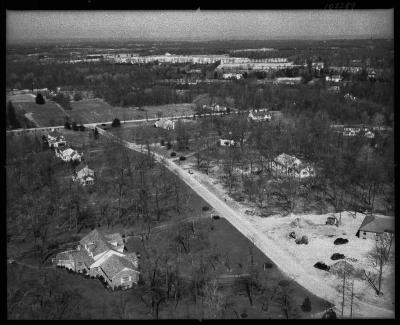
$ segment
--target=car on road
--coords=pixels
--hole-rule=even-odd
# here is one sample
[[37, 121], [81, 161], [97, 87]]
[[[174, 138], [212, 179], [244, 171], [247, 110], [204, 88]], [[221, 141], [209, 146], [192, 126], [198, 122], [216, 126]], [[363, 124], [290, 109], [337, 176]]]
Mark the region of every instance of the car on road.
[[177, 156], [176, 155], [176, 153], [175, 152], [171, 152], [170, 156], [173, 157]]
[[245, 210], [245, 214], [248, 215], [253, 215], [256, 213], [254, 211], [250, 210]]
[[189, 174], [193, 174], [193, 172], [190, 168], [188, 171]]
[[7, 260], [8, 265], [9, 264], [12, 264], [16, 262], [14, 259], [10, 258]]

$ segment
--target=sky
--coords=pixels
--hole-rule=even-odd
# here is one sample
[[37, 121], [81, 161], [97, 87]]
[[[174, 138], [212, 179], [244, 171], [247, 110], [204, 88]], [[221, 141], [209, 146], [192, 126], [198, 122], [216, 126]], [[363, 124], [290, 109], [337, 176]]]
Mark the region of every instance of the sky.
[[85, 38], [162, 40], [243, 40], [294, 39], [355, 38], [378, 37], [393, 38], [393, 9], [383, 10], [295, 10], [211, 11], [107, 11], [6, 11], [6, 36], [8, 42], [24, 40], [38, 41], [43, 40]]

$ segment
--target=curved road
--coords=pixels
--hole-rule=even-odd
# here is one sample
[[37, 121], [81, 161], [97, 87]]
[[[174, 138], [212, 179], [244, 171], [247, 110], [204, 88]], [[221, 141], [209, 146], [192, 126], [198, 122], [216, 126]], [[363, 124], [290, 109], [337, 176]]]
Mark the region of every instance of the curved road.
[[[275, 263], [278, 268], [292, 279], [311, 292], [315, 295], [332, 303], [336, 306], [341, 306], [341, 296], [339, 292], [330, 286], [326, 284], [317, 272], [322, 272], [314, 268], [305, 269], [290, 258], [285, 251], [253, 225], [238, 211], [233, 209], [220, 198], [209, 190], [202, 184], [191, 176], [187, 171], [157, 153], [153, 153], [155, 160], [165, 165], [168, 169], [174, 173], [214, 208], [215, 211], [225, 218], [239, 231], [251, 241], [267, 256]], [[357, 307], [353, 314], [356, 317], [381, 318], [394, 318], [394, 311], [382, 308], [355, 299], [354, 303]], [[131, 150], [142, 152], [141, 147], [133, 143], [121, 139], [106, 131], [99, 129], [99, 133], [107, 137], [115, 140]]]

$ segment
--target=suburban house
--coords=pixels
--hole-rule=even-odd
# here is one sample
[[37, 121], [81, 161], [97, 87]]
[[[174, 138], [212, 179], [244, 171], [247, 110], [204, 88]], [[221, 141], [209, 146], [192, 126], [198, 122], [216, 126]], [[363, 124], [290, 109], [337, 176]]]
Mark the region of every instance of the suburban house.
[[76, 172], [76, 169], [73, 176], [72, 177], [73, 181], [75, 182], [79, 181], [78, 182], [84, 186], [89, 185], [93, 185], [95, 176], [94, 171], [88, 168], [88, 166], [87, 165], [82, 168], [76, 168], [80, 171]]
[[302, 179], [315, 176], [315, 171], [313, 167], [303, 162], [299, 159], [293, 156], [288, 155], [284, 153], [282, 153], [273, 160], [271, 164], [271, 169], [277, 173], [281, 174], [281, 175], [298, 177]]
[[368, 72], [367, 79], [370, 80], [375, 80], [376, 78], [377, 73], [373, 70], [372, 70]]
[[218, 105], [219, 104], [213, 104], [211, 105], [204, 105], [202, 106], [203, 110], [208, 110], [214, 112], [223, 112], [227, 111], [227, 107]]
[[169, 130], [174, 129], [175, 127], [175, 121], [167, 119], [159, 119], [154, 123], [154, 127], [159, 128], [163, 128]]
[[370, 139], [372, 139], [376, 136], [375, 135], [372, 131], [368, 130], [368, 131], [364, 133], [364, 136]]
[[47, 135], [47, 142], [50, 148], [57, 148], [66, 146], [66, 142], [64, 137], [59, 133], [54, 131], [54, 129], [51, 130], [53, 131], [48, 134]]
[[82, 156], [83, 154], [80, 155], [77, 151], [70, 148], [64, 149], [66, 150], [56, 148], [55, 151], [56, 156], [60, 158], [64, 161], [66, 162], [75, 161], [79, 161], [79, 163], [82, 159]]
[[270, 121], [272, 117], [271, 113], [266, 110], [268, 109], [260, 109], [258, 110], [251, 110], [249, 113], [248, 118], [249, 120], [258, 121]]
[[357, 237], [364, 239], [370, 238], [371, 239], [376, 239], [381, 234], [386, 233], [390, 233], [394, 234], [394, 228], [395, 226], [394, 217], [379, 215], [368, 214], [365, 217], [356, 234]]
[[357, 101], [357, 98], [356, 97], [351, 95], [352, 94], [346, 93], [344, 96], [344, 97], [346, 100]]
[[222, 146], [232, 147], [236, 146], [236, 142], [234, 140], [224, 139], [220, 139], [219, 141], [219, 145]]
[[95, 229], [81, 239], [75, 250], [64, 251], [57, 254], [53, 261], [56, 265], [64, 267], [78, 273], [84, 273], [90, 276], [100, 278], [109, 285], [112, 289], [121, 288], [126, 289], [131, 287], [138, 282], [140, 273], [138, 270], [138, 259], [135, 253], [124, 253], [124, 244], [123, 239], [119, 233], [106, 235]]

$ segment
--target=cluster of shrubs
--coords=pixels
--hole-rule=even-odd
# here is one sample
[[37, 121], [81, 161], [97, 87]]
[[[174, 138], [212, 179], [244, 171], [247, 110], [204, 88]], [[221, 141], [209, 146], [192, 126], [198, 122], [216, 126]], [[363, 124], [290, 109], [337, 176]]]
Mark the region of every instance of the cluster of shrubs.
[[66, 121], [64, 125], [65, 129], [71, 129], [75, 131], [85, 131], [86, 129], [84, 125], [82, 124], [78, 125], [74, 122], [70, 123], [69, 121]]

